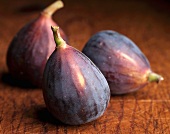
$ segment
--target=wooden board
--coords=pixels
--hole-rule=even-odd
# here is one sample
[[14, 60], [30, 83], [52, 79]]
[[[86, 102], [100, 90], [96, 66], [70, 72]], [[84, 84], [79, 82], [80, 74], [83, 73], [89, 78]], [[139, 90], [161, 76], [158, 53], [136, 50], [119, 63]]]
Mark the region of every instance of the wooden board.
[[170, 134], [170, 82], [169, 84], [170, 75], [170, 1], [161, 0], [145, 0], [127, 0], [108, 0], [104, 1], [92, 0], [83, 0], [79, 1], [73, 0], [64, 0], [65, 7], [57, 12], [53, 17], [68, 36], [70, 41], [70, 44], [80, 50], [91, 36], [98, 31], [107, 29], [114, 30], [125, 35], [134, 41], [148, 58], [151, 64], [152, 70], [162, 75], [165, 80], [159, 84], [153, 83], [136, 92], [119, 96], [112, 96], [108, 108], [102, 117], [97, 120], [87, 124], [79, 126], [71, 126], [63, 124], [55, 120], [46, 109], [43, 98], [41, 89], [26, 87], [22, 86], [12, 79], [8, 72], [6, 61], [6, 53], [10, 42], [19, 29], [28, 22], [33, 19], [36, 18], [41, 10], [54, 1], [51, 0], [47, 1], [36, 0], [38, 1], [31, 0], [13, 1], [8, 0], [0, 2], [0, 133], [6, 134], [15, 133], [19, 134], [22, 133], [47, 133], [51, 134], [55, 133], [62, 134], [130, 134], [138, 134], [142, 133], [151, 134]]

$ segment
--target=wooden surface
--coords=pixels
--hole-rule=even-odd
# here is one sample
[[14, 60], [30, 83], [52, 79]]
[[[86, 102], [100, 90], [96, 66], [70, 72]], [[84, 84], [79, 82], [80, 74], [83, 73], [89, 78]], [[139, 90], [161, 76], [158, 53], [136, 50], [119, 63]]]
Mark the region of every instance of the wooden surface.
[[56, 13], [53, 17], [66, 33], [68, 35], [71, 45], [81, 50], [91, 35], [101, 30], [110, 29], [121, 33], [132, 39], [140, 48], [148, 58], [151, 64], [152, 70], [162, 75], [165, 80], [159, 84], [151, 83], [144, 88], [136, 92], [120, 96], [112, 96], [109, 106], [103, 116], [97, 120], [87, 124], [79, 126], [71, 126], [65, 125], [53, 119], [45, 107], [41, 89], [26, 87], [11, 78], [6, 65], [6, 55], [7, 49], [11, 40], [18, 30], [29, 21], [37, 17], [39, 12], [46, 6], [53, 2], [52, 0], [46, 1], [36, 0], [24, 0], [20, 1], [16, 0], [2, 0], [0, 3], [0, 133], [5, 134], [18, 133], [16, 134], [25, 133], [47, 133], [51, 134], [55, 133], [64, 134], [111, 134], [169, 134], [170, 132], [170, 48], [170, 2], [167, 0], [114, 0], [107, 0], [103, 1], [95, 0], [64, 0], [65, 7]]

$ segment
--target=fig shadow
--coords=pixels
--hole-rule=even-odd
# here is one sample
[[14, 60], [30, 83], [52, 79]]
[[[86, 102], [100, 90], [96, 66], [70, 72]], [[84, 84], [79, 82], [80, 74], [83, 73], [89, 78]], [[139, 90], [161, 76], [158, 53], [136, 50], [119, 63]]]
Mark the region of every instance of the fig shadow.
[[35, 89], [36, 87], [30, 83], [26, 81], [20, 80], [16, 78], [14, 78], [11, 74], [7, 72], [3, 72], [1, 75], [1, 79], [2, 83], [9, 85], [9, 86], [23, 88], [28, 89], [32, 88], [30, 89]]
[[[35, 119], [41, 122], [42, 123], [47, 123], [57, 126], [55, 125], [60, 126], [67, 126], [65, 124], [58, 120], [50, 113], [46, 107], [38, 106], [34, 107], [36, 106], [33, 107], [30, 109], [30, 113], [33, 113], [29, 115], [33, 116], [31, 118]], [[29, 111], [27, 111], [28, 112], [29, 114]]]

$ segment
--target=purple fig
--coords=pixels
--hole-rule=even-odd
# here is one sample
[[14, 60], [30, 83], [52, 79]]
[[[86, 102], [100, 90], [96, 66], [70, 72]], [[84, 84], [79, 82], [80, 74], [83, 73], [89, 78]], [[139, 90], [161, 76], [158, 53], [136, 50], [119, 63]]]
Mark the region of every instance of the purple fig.
[[85, 55], [91, 59], [101, 71], [104, 75], [108, 82], [111, 90], [111, 94], [123, 94], [135, 91], [144, 87], [147, 83], [152, 82], [158, 82], [163, 79], [161, 76], [155, 73], [151, 70], [149, 61], [137, 46], [130, 39], [123, 35], [113, 31], [109, 30], [107, 30], [99, 32], [92, 36], [86, 44], [82, 51]]
[[[38, 18], [30, 22], [21, 29], [16, 35], [12, 41], [8, 49], [7, 56], [7, 65], [10, 73], [16, 78], [27, 81], [38, 87], [42, 87], [42, 81], [43, 73], [45, 66], [47, 60], [51, 54], [54, 50], [56, 45], [55, 44], [53, 40], [53, 35], [51, 31], [51, 25], [58, 25], [53, 21], [52, 16], [52, 14], [57, 10], [63, 7], [63, 2], [61, 1], [56, 1], [48, 7], [42, 11]], [[68, 40], [67, 39], [63, 31], [60, 29], [61, 36], [66, 40]]]
[[66, 44], [64, 40], [60, 36], [58, 31], [58, 27], [52, 27], [55, 43], [56, 41], [56, 48], [48, 60], [45, 68], [43, 80], [43, 94], [46, 105], [48, 109], [52, 114], [55, 117], [62, 122], [67, 124], [74, 125], [78, 125], [86, 123], [94, 120], [98, 118], [103, 115], [104, 111], [105, 111], [110, 99], [110, 90], [107, 82], [105, 78], [98, 68], [92, 63], [90, 59], [81, 52], [74, 48]]

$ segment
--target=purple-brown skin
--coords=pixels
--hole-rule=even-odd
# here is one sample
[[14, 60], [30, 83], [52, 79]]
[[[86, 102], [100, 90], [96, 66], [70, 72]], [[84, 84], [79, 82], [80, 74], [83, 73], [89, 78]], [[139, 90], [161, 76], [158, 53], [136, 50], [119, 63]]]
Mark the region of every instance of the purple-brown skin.
[[[52, 53], [55, 49], [56, 46], [54, 42], [52, 30], [51, 32], [51, 25], [57, 25], [52, 19], [51, 15], [49, 15], [46, 13], [42, 12], [38, 18], [32, 21], [23, 27], [17, 34], [12, 41], [9, 47], [7, 54], [7, 64], [9, 71], [14, 77], [27, 81], [31, 83], [37, 87], [42, 87], [42, 81], [43, 73], [47, 60]], [[60, 29], [61, 35], [67, 42], [67, 39], [63, 31]]]
[[45, 102], [48, 109], [52, 114], [55, 117], [62, 122], [66, 124], [74, 125], [78, 125], [90, 122], [98, 118], [103, 115], [104, 111], [105, 111], [110, 99], [110, 90], [107, 82], [105, 78], [98, 68], [83, 54], [79, 51], [72, 47], [67, 45], [63, 46], [64, 45], [56, 47], [56, 49], [50, 57], [48, 61], [44, 72], [43, 83], [43, 93]]
[[[123, 94], [135, 91], [142, 88], [143, 87], [150, 81], [156, 81], [158, 82], [163, 79], [162, 77], [152, 72], [150, 66], [149, 62], [145, 56], [141, 51], [131, 40], [126, 37], [125, 36], [113, 31], [109, 30], [105, 30], [97, 33], [91, 37], [89, 41], [86, 44], [82, 51], [85, 55], [91, 59], [94, 63], [99, 68], [106, 78], [109, 84], [111, 90], [111, 94]], [[151, 77], [151, 75], [153, 76], [155, 77]], [[151, 79], [148, 78], [150, 77]]]

